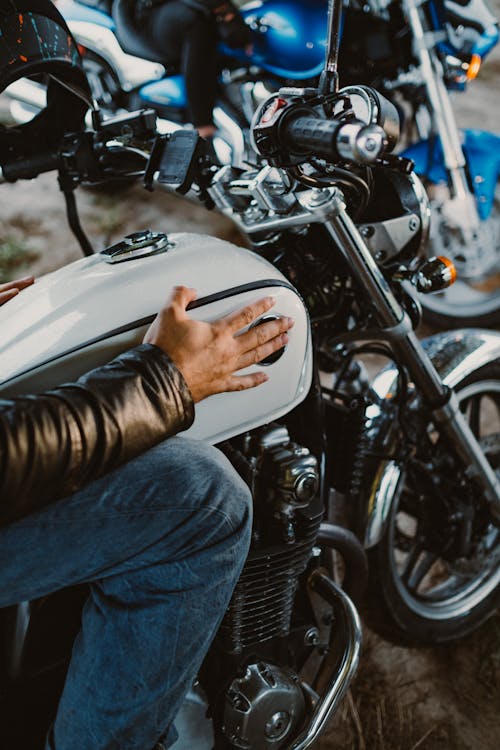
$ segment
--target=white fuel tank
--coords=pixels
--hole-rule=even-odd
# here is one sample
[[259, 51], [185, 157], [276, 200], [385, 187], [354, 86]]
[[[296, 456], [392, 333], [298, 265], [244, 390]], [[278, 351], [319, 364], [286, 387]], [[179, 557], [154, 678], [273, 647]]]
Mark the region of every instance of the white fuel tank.
[[310, 387], [312, 368], [312, 351], [308, 315], [301, 298], [284, 276], [272, 265], [254, 253], [213, 237], [187, 233], [169, 234], [167, 248], [159, 253], [111, 263], [103, 253], [81, 259], [43, 277], [0, 309], [0, 396], [36, 393], [76, 379], [82, 374], [109, 361], [119, 353], [140, 343], [149, 323], [168, 297], [173, 287], [182, 284], [197, 289], [198, 297], [190, 314], [199, 320], [214, 320], [266, 295], [276, 297], [276, 305], [268, 314], [286, 315], [295, 319], [286, 349], [276, 363], [257, 366], [266, 370], [270, 380], [257, 388], [242, 392], [219, 394], [197, 404], [195, 422], [186, 434], [215, 443], [280, 417], [304, 399]]

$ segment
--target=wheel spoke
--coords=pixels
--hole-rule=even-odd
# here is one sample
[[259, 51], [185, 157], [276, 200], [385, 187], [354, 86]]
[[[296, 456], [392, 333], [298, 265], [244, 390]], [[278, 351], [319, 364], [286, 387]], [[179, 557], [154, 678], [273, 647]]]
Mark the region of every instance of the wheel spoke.
[[401, 575], [402, 580], [406, 582], [408, 578], [416, 564], [424, 548], [423, 544], [421, 539], [416, 539], [413, 544], [409, 550], [408, 555], [404, 563], [403, 569]]
[[436, 554], [427, 550], [421, 550], [415, 560], [415, 554], [413, 552], [409, 554], [413, 559], [405, 567], [405, 571], [404, 580], [408, 589], [414, 593], [415, 593], [425, 577], [436, 561], [438, 557]]
[[470, 405], [468, 411], [468, 420], [472, 431], [476, 437], [480, 437], [480, 426], [481, 404], [481, 400], [479, 396], [470, 400]]
[[436, 585], [425, 591], [426, 600], [438, 602], [449, 599], [454, 596], [455, 596], [459, 587], [465, 585], [470, 578], [469, 576], [453, 574], [450, 574], [445, 580], [441, 581]]

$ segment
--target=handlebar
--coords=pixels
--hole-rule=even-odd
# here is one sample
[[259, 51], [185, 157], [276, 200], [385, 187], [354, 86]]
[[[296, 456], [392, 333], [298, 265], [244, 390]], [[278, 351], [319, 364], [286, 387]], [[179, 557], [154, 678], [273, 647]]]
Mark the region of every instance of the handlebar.
[[56, 152], [50, 152], [37, 155], [24, 159], [19, 160], [0, 166], [0, 183], [7, 182], [14, 182], [19, 179], [33, 179], [43, 173], [49, 172], [57, 169], [61, 160], [60, 154]]
[[396, 144], [399, 136], [399, 114], [394, 105], [373, 89], [362, 86], [351, 86], [340, 90], [335, 95], [323, 96], [315, 89], [283, 88], [263, 102], [254, 114], [251, 129], [254, 148], [273, 166], [287, 169], [320, 158], [332, 164], [336, 162], [347, 162], [370, 165], [385, 162]]
[[[112, 177], [124, 177], [123, 164], [127, 166], [127, 170], [136, 176], [138, 155], [144, 170], [148, 159], [148, 154], [142, 154], [135, 146], [136, 142], [143, 144], [153, 142], [157, 135], [156, 116], [154, 110], [140, 110], [102, 120], [97, 112], [94, 112], [93, 129], [67, 134], [62, 138], [58, 148], [40, 154], [25, 156], [0, 165], [0, 182], [14, 182], [20, 179], [32, 179], [43, 173], [57, 170], [66, 172], [76, 184], [83, 182], [101, 183]], [[121, 165], [117, 165], [116, 152], [122, 147]]]
[[368, 125], [359, 121], [352, 121], [346, 122], [322, 119], [315, 117], [299, 117], [293, 119], [285, 120], [282, 124], [282, 135], [286, 146], [292, 154], [302, 154], [313, 155], [331, 161], [355, 161], [368, 164], [374, 162], [384, 151], [386, 144], [386, 138], [383, 129], [376, 125]]

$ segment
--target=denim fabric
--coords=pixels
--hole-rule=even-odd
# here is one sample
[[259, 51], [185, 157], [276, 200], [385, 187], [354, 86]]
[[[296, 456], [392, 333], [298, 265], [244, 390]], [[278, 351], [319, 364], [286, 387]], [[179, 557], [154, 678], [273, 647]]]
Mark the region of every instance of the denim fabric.
[[169, 728], [210, 644], [226, 608], [248, 550], [251, 524], [250, 493], [223, 455], [205, 443], [174, 437], [75, 494], [0, 530], [0, 606], [37, 598], [74, 583], [90, 582], [90, 595], [83, 610], [82, 627], [76, 640], [64, 690], [46, 750], [150, 750], [166, 732], [171, 743], [174, 738]]

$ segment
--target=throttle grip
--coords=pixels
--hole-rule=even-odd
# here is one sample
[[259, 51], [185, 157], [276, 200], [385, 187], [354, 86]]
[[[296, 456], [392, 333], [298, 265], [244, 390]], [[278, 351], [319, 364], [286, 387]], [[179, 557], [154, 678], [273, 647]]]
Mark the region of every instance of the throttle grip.
[[311, 117], [299, 117], [282, 122], [283, 136], [287, 147], [292, 153], [316, 156], [332, 161], [345, 160], [371, 164], [379, 157], [386, 147], [386, 137], [383, 129], [376, 125], [367, 125], [361, 121], [351, 120], [347, 122]]
[[19, 179], [32, 179], [43, 173], [52, 171], [58, 168], [60, 158], [57, 153], [42, 153], [44, 154], [34, 155], [28, 158], [14, 161], [0, 166], [0, 182], [14, 182]]
[[325, 120], [313, 117], [298, 117], [282, 123], [285, 144], [287, 148], [294, 153], [312, 154], [326, 158], [338, 158], [336, 146], [336, 135], [341, 125], [337, 120]]

